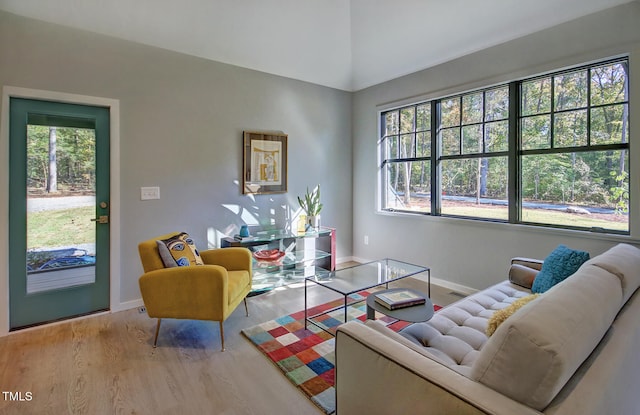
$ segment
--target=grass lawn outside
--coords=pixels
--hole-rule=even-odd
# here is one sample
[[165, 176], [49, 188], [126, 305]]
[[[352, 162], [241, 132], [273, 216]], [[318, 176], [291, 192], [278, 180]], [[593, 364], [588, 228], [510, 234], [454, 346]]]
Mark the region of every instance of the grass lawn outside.
[[[48, 247], [73, 246], [92, 243], [95, 237], [95, 223], [90, 220], [95, 217], [95, 208], [91, 206], [35, 212], [29, 212], [28, 217], [27, 250], [31, 250]], [[577, 214], [557, 210], [539, 209], [523, 209], [522, 218], [523, 222], [592, 228], [600, 228], [621, 231], [628, 231], [628, 216], [612, 214]], [[443, 204], [443, 214], [457, 216], [463, 216], [502, 220], [507, 220], [507, 208], [503, 206], [480, 205], [460, 203], [452, 204]]]
[[95, 239], [95, 223], [90, 220], [95, 217], [95, 207], [91, 206], [51, 210], [35, 212], [29, 212], [27, 219], [28, 224], [27, 229], [27, 250], [72, 246], [93, 243]]
[[[616, 214], [584, 214], [572, 213], [561, 210], [539, 208], [535, 209], [525, 208], [522, 212], [522, 222], [588, 228], [600, 228], [606, 230], [610, 230], [628, 232], [628, 215]], [[471, 203], [448, 201], [443, 201], [441, 214], [446, 215], [508, 221], [508, 210], [507, 206], [484, 204], [478, 205]], [[408, 206], [397, 206], [398, 210], [421, 212], [430, 212], [429, 200], [412, 199], [412, 202], [418, 202]]]
[[[533, 223], [590, 228], [599, 228], [622, 231], [628, 231], [628, 218], [626, 215], [604, 214], [582, 214], [570, 213], [556, 210], [540, 209], [523, 209], [522, 214], [522, 221]], [[443, 208], [443, 213], [450, 215], [477, 217], [491, 219], [507, 220], [507, 208], [494, 209], [490, 207], [466, 206], [456, 206], [452, 207]]]

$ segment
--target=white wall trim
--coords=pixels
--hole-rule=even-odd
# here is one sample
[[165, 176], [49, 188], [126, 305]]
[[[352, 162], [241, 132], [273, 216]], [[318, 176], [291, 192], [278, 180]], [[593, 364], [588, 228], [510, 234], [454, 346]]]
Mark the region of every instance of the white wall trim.
[[341, 264], [354, 261], [353, 257], [347, 256], [349, 257], [342, 257], [336, 258], [335, 263], [337, 264]]
[[2, 112], [0, 116], [0, 163], [1, 167], [0, 194], [6, 195], [0, 205], [0, 229], [4, 229], [0, 237], [0, 287], [4, 288], [0, 298], [0, 336], [6, 335], [9, 331], [9, 284], [8, 259], [9, 237], [8, 231], [9, 197], [9, 101], [11, 97], [45, 100], [68, 103], [108, 107], [110, 111], [110, 308], [112, 312], [134, 307], [129, 304], [125, 305], [120, 303], [120, 288], [121, 284], [120, 259], [120, 209], [121, 205], [120, 188], [120, 100], [58, 92], [9, 86], [4, 86], [2, 92]]
[[368, 259], [367, 259], [359, 257], [352, 256], [351, 259], [352, 261], [360, 263], [366, 263], [371, 262], [374, 260]]
[[431, 277], [431, 284], [436, 285], [451, 290], [451, 291], [467, 295], [471, 295], [479, 291], [479, 290], [463, 285], [439, 278]]
[[141, 297], [138, 299], [112, 305], [111, 312], [117, 312], [127, 310], [144, 306], [144, 303]]

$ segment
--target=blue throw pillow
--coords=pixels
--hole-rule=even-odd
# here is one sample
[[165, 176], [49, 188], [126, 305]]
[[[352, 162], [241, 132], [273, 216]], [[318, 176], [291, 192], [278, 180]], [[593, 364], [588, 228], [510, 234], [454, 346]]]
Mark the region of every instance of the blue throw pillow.
[[555, 285], [576, 272], [581, 265], [589, 259], [589, 253], [584, 251], [573, 250], [564, 245], [559, 245], [544, 261], [541, 270], [535, 278], [531, 290], [534, 293], [543, 293]]

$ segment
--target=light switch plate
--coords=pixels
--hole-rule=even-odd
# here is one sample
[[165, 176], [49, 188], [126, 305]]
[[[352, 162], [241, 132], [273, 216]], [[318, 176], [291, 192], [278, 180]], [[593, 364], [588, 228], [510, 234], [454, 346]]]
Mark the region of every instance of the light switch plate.
[[141, 187], [141, 200], [147, 200], [160, 199], [160, 192], [159, 187]]

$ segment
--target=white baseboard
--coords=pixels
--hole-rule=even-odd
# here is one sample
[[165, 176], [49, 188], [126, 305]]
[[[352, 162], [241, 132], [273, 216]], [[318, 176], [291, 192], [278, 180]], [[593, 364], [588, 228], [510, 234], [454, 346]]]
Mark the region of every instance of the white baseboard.
[[372, 262], [372, 260], [358, 257], [351, 257], [351, 261], [362, 263], [365, 263]]
[[476, 293], [478, 290], [470, 287], [455, 283], [445, 280], [437, 278], [432, 277], [431, 282], [432, 284], [440, 286], [462, 294], [469, 295]]
[[336, 264], [341, 264], [343, 263], [355, 261], [356, 260], [352, 258], [354, 257], [343, 257], [341, 258], [336, 258]]
[[117, 304], [111, 307], [111, 312], [117, 312], [131, 309], [136, 308], [144, 305], [142, 298], [134, 300], [121, 303]]

